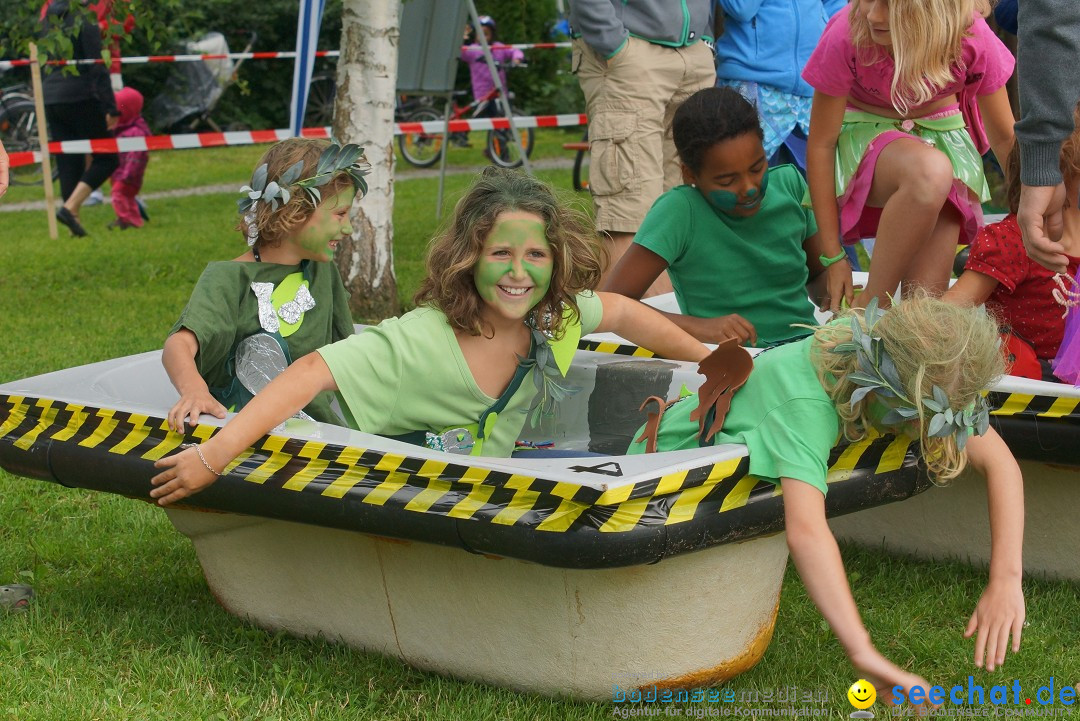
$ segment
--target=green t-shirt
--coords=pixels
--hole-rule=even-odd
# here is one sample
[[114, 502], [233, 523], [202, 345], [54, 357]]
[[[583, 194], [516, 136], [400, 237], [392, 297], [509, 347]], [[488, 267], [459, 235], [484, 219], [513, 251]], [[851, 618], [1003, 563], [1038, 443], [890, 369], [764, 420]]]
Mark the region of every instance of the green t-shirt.
[[[332, 345], [318, 349], [336, 381], [342, 406], [352, 417], [352, 427], [364, 432], [392, 436], [421, 431], [439, 433], [446, 429], [473, 424], [497, 401], [480, 390], [462, 353], [453, 330], [442, 311], [427, 307], [421, 307]], [[532, 377], [526, 377], [498, 418], [483, 446], [483, 456], [509, 457], [527, 419], [527, 413], [536, 389]], [[602, 303], [592, 292], [577, 296], [583, 334], [594, 331], [602, 319]]]
[[[713, 444], [734, 443], [747, 445], [749, 453], [749, 472], [763, 479], [776, 482], [785, 477], [807, 482], [825, 493], [828, 458], [839, 437], [840, 421], [833, 404], [817, 377], [809, 355], [813, 338], [806, 339], [773, 348], [758, 355], [746, 384], [736, 392], [721, 431], [714, 436]], [[698, 422], [690, 420], [689, 415], [697, 406], [699, 397], [695, 394], [677, 403], [663, 414], [658, 440], [658, 450], [667, 451], [698, 448]], [[628, 454], [644, 453], [645, 441], [630, 445]]]
[[[289, 275], [300, 272], [300, 267], [261, 262], [218, 261], [208, 264], [199, 279], [185, 308], [169, 334], [185, 328], [196, 334], [199, 346], [195, 359], [196, 367], [214, 396], [220, 400], [233, 378], [229, 360], [237, 344], [246, 337], [263, 330], [258, 317], [258, 299], [250, 287], [253, 282], [271, 283], [276, 287]], [[297, 327], [282, 326], [281, 330], [293, 361], [325, 345], [353, 335], [353, 324], [348, 302], [349, 295], [335, 266], [328, 262], [313, 262], [310, 268], [309, 291], [316, 305], [303, 314]], [[331, 409], [332, 393], [322, 393], [303, 409], [318, 421], [342, 425], [342, 419]]]
[[745, 219], [716, 212], [696, 188], [683, 184], [658, 197], [640, 227], [633, 241], [657, 254], [668, 263], [669, 273], [681, 313], [697, 317], [714, 317], [736, 313], [750, 321], [757, 331], [759, 347], [811, 332], [790, 326], [797, 323], [816, 325], [813, 309], [806, 290], [808, 273], [803, 242], [817, 231], [816, 221], [808, 206], [806, 182], [793, 166], [787, 165], [769, 169], [769, 185], [759, 212]]

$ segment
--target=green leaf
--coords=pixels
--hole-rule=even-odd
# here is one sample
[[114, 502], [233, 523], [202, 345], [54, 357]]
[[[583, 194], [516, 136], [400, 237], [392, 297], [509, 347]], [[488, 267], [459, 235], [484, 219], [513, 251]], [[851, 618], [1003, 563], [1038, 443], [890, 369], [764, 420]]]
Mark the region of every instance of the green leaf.
[[853, 409], [856, 404], [863, 400], [865, 396], [873, 391], [873, 387], [866, 386], [857, 388], [852, 392], [850, 399], [850, 405]]
[[941, 437], [951, 433], [950, 425], [943, 414], [937, 413], [932, 417], [927, 429], [927, 435], [930, 437]]
[[264, 163], [256, 169], [252, 177], [251, 187], [255, 190], [263, 190], [266, 186], [268, 168], [267, 164]]
[[935, 400], [931, 398], [924, 397], [922, 400], [923, 405], [927, 408], [937, 413], [943, 412], [944, 408]]
[[285, 186], [293, 184], [299, 177], [303, 167], [303, 160], [299, 160], [291, 166], [284, 172], [279, 180], [280, 185]]

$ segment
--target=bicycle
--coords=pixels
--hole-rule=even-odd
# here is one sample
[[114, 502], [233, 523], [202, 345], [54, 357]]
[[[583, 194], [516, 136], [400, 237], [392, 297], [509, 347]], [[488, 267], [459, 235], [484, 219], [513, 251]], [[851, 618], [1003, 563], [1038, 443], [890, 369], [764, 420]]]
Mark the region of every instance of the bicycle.
[[[398, 138], [398, 144], [402, 157], [411, 164], [418, 167], [430, 167], [439, 161], [443, 150], [444, 138], [441, 132], [402, 133]], [[485, 155], [496, 165], [509, 168], [517, 167], [522, 164], [521, 152], [513, 141], [513, 132], [508, 128], [486, 131]], [[498, 99], [498, 90], [493, 88], [490, 92], [463, 107], [454, 102], [451, 109], [451, 120], [461, 119], [472, 110], [471, 118], [494, 117], [504, 117]], [[442, 121], [443, 117], [435, 107], [422, 107], [415, 110], [406, 117], [404, 122], [419, 122]], [[531, 157], [535, 133], [533, 128], [519, 128], [519, 133], [526, 157]], [[511, 116], [520, 116], [519, 111], [511, 104]], [[519, 65], [510, 67], [523, 67]]]
[[[40, 147], [38, 136], [38, 118], [34, 101], [29, 87], [25, 84], [17, 84], [0, 89], [0, 138], [8, 153], [38, 151]], [[41, 183], [44, 178], [41, 163], [13, 166], [9, 172], [10, 182], [14, 185], [36, 185]], [[59, 175], [55, 165], [52, 170], [54, 179]]]

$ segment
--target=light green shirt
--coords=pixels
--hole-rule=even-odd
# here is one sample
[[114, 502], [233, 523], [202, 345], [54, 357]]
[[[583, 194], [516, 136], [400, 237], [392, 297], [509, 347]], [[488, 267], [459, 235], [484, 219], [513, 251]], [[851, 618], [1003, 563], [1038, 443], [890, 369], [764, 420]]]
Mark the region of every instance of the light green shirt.
[[[352, 417], [350, 425], [363, 432], [392, 436], [421, 431], [437, 433], [449, 428], [475, 424], [483, 413], [497, 401], [480, 390], [466, 362], [452, 328], [441, 311], [425, 307], [385, 321], [359, 334], [318, 350], [338, 385], [341, 404]], [[524, 426], [536, 388], [531, 376], [526, 378], [498, 418], [483, 446], [483, 455], [509, 457]], [[602, 303], [593, 293], [577, 296], [583, 334], [594, 331], [602, 319]]]
[[[825, 493], [829, 455], [839, 436], [840, 422], [834, 406], [818, 379], [809, 355], [813, 338], [806, 339], [773, 348], [756, 356], [750, 378], [735, 394], [721, 431], [714, 436], [713, 444], [733, 443], [746, 445], [749, 452], [749, 473], [777, 484], [781, 478], [790, 478], [806, 482]], [[657, 448], [662, 451], [698, 448], [698, 422], [690, 420], [689, 415], [698, 406], [698, 397], [695, 393], [670, 408], [662, 416]], [[631, 444], [627, 454], [644, 453], [643, 442]]]

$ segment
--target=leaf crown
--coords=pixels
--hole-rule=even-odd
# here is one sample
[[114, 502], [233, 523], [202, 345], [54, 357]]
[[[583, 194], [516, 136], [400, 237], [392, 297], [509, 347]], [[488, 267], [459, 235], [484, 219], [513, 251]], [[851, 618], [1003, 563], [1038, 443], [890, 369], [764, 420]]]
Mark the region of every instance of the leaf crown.
[[[876, 296], [864, 310], [865, 332], [856, 316], [850, 318], [852, 337], [850, 342], [841, 343], [832, 348], [833, 353], [855, 353], [859, 369], [848, 374], [847, 379], [857, 386], [849, 398], [852, 409], [872, 391], [881, 397], [897, 399], [899, 405], [890, 409], [883, 417], [881, 422], [887, 425], [897, 424], [919, 418], [920, 412], [917, 404], [906, 393], [895, 364], [885, 347], [884, 341], [873, 329], [886, 312], [878, 307]], [[947, 393], [935, 384], [932, 389], [932, 397], [922, 397], [921, 406], [931, 413], [925, 436], [942, 438], [954, 435], [958, 450], [963, 450], [970, 434], [983, 435], [989, 427], [989, 411], [983, 397], [979, 396], [964, 408], [955, 410], [950, 407]]]
[[352, 182], [355, 189], [362, 194], [366, 194], [368, 187], [364, 178], [370, 171], [370, 165], [363, 161], [363, 148], [355, 144], [338, 145], [332, 142], [322, 153], [317, 162], [314, 174], [306, 178], [298, 179], [303, 169], [304, 160], [298, 161], [285, 170], [279, 178], [267, 181], [268, 167], [265, 163], [256, 168], [250, 184], [244, 186], [239, 190], [246, 195], [237, 201], [239, 213], [244, 213], [254, 208], [258, 202], [269, 203], [272, 211], [276, 211], [279, 205], [287, 204], [297, 189], [307, 194], [313, 205], [318, 205], [322, 199], [320, 188], [341, 172], [346, 174]]

